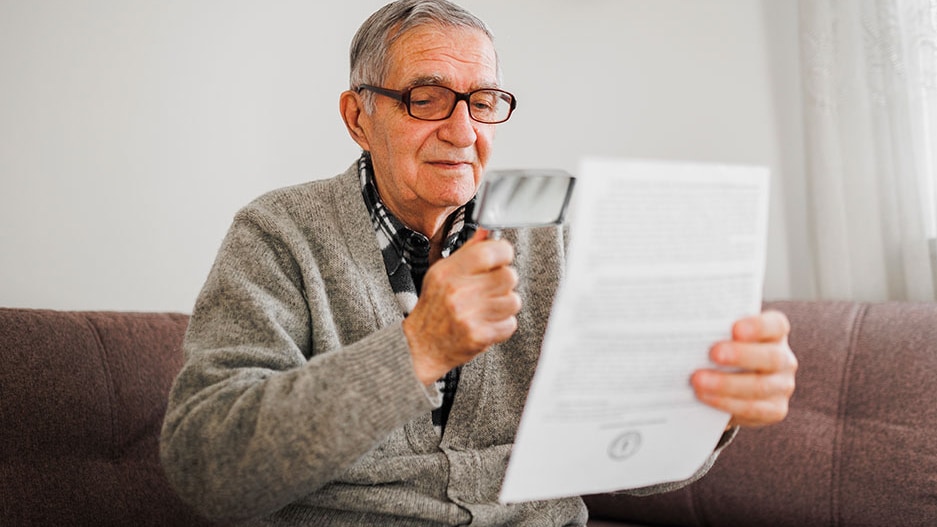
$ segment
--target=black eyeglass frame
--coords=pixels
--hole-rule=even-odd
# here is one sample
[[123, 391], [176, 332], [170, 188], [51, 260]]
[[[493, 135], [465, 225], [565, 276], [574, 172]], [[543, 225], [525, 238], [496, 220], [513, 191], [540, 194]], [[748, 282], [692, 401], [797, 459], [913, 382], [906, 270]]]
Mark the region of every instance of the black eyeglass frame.
[[[408, 114], [415, 119], [426, 121], [440, 121], [448, 119], [452, 114], [459, 101], [465, 101], [471, 118], [476, 121], [485, 124], [499, 124], [507, 121], [517, 106], [517, 100], [515, 96], [507, 91], [495, 88], [484, 88], [465, 93], [458, 92], [446, 86], [435, 84], [418, 85], [399, 91], [361, 83], [355, 90], [358, 94], [365, 89], [394, 99], [402, 103], [406, 106]], [[431, 119], [416, 116], [412, 112], [410, 104], [410, 95], [413, 90], [424, 87], [442, 88], [455, 94], [455, 99], [448, 113], [443, 117]], [[510, 97], [510, 107], [504, 119], [491, 122], [480, 120], [474, 116], [470, 102], [471, 96], [479, 92], [495, 92]]]

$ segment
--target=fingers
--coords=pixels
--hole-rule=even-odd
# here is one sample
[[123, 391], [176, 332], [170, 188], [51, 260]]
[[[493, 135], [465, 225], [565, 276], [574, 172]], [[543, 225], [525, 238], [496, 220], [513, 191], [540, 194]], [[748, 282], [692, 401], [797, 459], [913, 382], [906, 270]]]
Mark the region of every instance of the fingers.
[[428, 285], [431, 289], [440, 285], [456, 295], [459, 290], [472, 289], [473, 293], [483, 298], [505, 295], [514, 290], [519, 280], [517, 272], [511, 265], [514, 257], [514, 247], [506, 240], [486, 240], [483, 233], [477, 233], [458, 251], [451, 256], [438, 262], [429, 268], [425, 277], [424, 288]]
[[497, 239], [497, 236], [493, 237], [491, 231], [482, 227], [478, 227], [472, 238], [473, 239], [485, 240], [488, 239]]
[[457, 281], [445, 284], [445, 288], [437, 298], [436, 314], [447, 319], [450, 324], [454, 324], [463, 328], [469, 343], [477, 342], [486, 346], [505, 339], [511, 335], [500, 331], [485, 331], [490, 324], [500, 322], [513, 317], [520, 311], [522, 303], [519, 294], [514, 290], [518, 280], [516, 271], [510, 267], [502, 267], [492, 271], [469, 276]]
[[474, 328], [466, 332], [469, 337], [468, 344], [472, 347], [482, 350], [486, 349], [493, 344], [507, 339], [515, 332], [518, 326], [517, 320], [515, 314], [493, 317], [489, 320], [485, 320]]
[[771, 342], [786, 338], [790, 331], [790, 324], [787, 316], [778, 311], [766, 311], [756, 315], [741, 319], [734, 324], [732, 330], [733, 340], [749, 342]]
[[512, 290], [512, 288], [508, 288], [500, 294], [492, 290], [485, 304], [484, 309], [479, 311], [483, 320], [491, 322], [495, 322], [515, 315], [521, 310], [522, 302], [519, 294]]
[[790, 331], [790, 323], [783, 313], [776, 311], [767, 311], [757, 315], [742, 319], [734, 324], [732, 330], [733, 340], [715, 344], [710, 352], [710, 359], [717, 364], [732, 368], [763, 372], [786, 371], [795, 371], [798, 366], [796, 358], [787, 343], [787, 337]]
[[750, 343], [734, 341], [721, 342], [714, 345], [710, 352], [710, 358], [716, 364], [729, 368], [761, 372], [796, 371], [798, 367], [798, 362], [785, 339], [781, 342], [769, 343]]
[[715, 344], [710, 351], [711, 360], [725, 369], [708, 369], [695, 372], [690, 381], [697, 396], [702, 402], [731, 414], [733, 424], [749, 426], [760, 426], [778, 422], [787, 416], [790, 399], [795, 389], [795, 378], [798, 362], [788, 344], [787, 337], [790, 331], [790, 325], [786, 316], [779, 312], [771, 311], [737, 321], [732, 328], [733, 340]]
[[778, 397], [788, 398], [793, 394], [795, 387], [794, 377], [785, 373], [767, 374], [744, 372], [727, 372], [715, 370], [701, 370], [694, 373], [692, 383], [700, 394], [718, 398], [727, 398], [747, 400], [768, 400]]
[[489, 282], [487, 285], [493, 296], [502, 296], [513, 292], [519, 282], [519, 277], [515, 268], [511, 266], [503, 266], [493, 270], [487, 274], [486, 278]]
[[783, 373], [770, 374], [744, 373], [733, 373], [711, 370], [703, 370], [694, 373], [691, 382], [699, 400], [713, 407], [733, 415], [732, 424], [746, 426], [762, 426], [779, 422], [785, 418], [789, 409], [789, 401], [795, 387], [793, 374]]
[[502, 239], [487, 239], [488, 231], [480, 228], [464, 245], [447, 260], [459, 265], [459, 270], [466, 273], [477, 273], [486, 272], [512, 263], [514, 258], [514, 249], [511, 243]]
[[451, 368], [465, 363], [494, 344], [508, 339], [517, 329], [516, 315], [521, 310], [521, 298], [515, 290], [518, 283], [518, 272], [511, 266], [514, 256], [513, 246], [505, 240], [487, 240], [485, 232], [477, 232], [460, 250], [432, 265], [427, 271], [420, 296], [413, 310], [403, 323], [418, 377], [426, 384], [433, 382]]
[[774, 400], [759, 399], [755, 400], [724, 397], [701, 397], [702, 401], [711, 406], [732, 415], [729, 425], [734, 426], [759, 427], [777, 423], [782, 421], [786, 418], [789, 411], [789, 399], [781, 398]]

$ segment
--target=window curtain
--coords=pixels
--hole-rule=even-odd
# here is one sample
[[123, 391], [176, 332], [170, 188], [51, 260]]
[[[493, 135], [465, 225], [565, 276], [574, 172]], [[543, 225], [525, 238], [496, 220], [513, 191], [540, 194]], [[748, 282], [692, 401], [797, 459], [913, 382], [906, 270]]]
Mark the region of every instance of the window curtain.
[[935, 300], [937, 261], [937, 103], [937, 0], [800, 0], [799, 5], [800, 46], [803, 89], [806, 172], [808, 187], [807, 220], [818, 296], [822, 298], [868, 300]]

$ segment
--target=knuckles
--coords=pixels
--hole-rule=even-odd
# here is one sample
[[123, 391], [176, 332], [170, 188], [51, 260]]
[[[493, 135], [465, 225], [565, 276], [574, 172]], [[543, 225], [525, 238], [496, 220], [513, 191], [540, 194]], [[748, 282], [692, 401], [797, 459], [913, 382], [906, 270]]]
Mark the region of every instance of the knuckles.
[[785, 375], [781, 381], [781, 393], [785, 396], [785, 400], [791, 396], [792, 396], [795, 391], [796, 387], [796, 383], [795, 379], [793, 375]]
[[491, 270], [510, 265], [513, 261], [514, 257], [514, 249], [512, 245], [505, 240], [485, 240], [456, 253], [452, 256], [458, 256], [467, 261], [474, 260], [474, 264], [469, 267], [481, 270], [482, 272]]
[[789, 410], [789, 405], [786, 398], [776, 402], [776, 403], [769, 406], [761, 416], [763, 424], [773, 424], [782, 421], [787, 417]]

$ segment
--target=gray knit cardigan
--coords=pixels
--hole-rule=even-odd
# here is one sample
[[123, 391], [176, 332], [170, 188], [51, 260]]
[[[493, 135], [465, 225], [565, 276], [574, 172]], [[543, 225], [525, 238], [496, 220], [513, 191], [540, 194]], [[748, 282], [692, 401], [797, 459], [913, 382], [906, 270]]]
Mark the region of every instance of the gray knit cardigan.
[[441, 439], [434, 430], [430, 414], [440, 394], [423, 386], [415, 375], [401, 323], [402, 313], [391, 288], [361, 192], [355, 165], [341, 175], [267, 193], [237, 213], [194, 308], [184, 343], [186, 362], [172, 388], [161, 440], [161, 457], [167, 476], [182, 497], [208, 517], [265, 525], [352, 526], [493, 525], [583, 525], [587, 514], [580, 498], [507, 505], [498, 504], [497, 496], [540, 347], [554, 294], [563, 271], [565, 244], [562, 229], [556, 227], [505, 232], [515, 247], [523, 309], [518, 316], [519, 330], [508, 340], [465, 364], [449, 422]]

